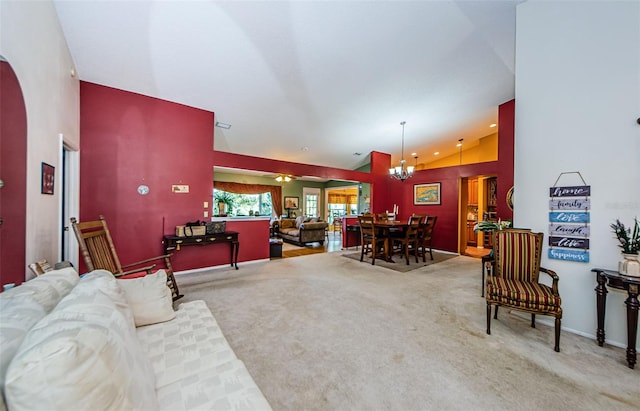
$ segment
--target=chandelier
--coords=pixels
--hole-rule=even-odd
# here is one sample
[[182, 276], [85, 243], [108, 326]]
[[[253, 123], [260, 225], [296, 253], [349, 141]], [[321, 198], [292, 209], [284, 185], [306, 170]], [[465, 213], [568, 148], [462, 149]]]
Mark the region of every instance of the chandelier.
[[406, 162], [404, 158], [404, 130], [406, 121], [401, 121], [402, 131], [402, 146], [400, 166], [398, 166], [389, 169], [389, 173], [391, 177], [395, 178], [401, 181], [403, 181], [409, 178], [413, 175], [414, 170], [414, 166], [406, 166]]
[[274, 179], [278, 182], [290, 182], [292, 179], [292, 177], [288, 175], [279, 175]]

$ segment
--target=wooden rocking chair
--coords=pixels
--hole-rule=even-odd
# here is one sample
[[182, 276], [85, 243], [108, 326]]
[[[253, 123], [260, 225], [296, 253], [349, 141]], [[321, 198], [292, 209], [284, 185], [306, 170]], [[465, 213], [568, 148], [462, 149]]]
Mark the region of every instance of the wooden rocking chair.
[[71, 223], [80, 247], [81, 252], [88, 271], [99, 269], [103, 269], [109, 271], [119, 278], [139, 273], [153, 274], [156, 264], [148, 264], [155, 261], [163, 261], [167, 275], [167, 286], [171, 289], [173, 301], [175, 301], [184, 296], [179, 291], [174, 275], [170, 259], [171, 254], [163, 255], [151, 258], [125, 265], [121, 265], [118, 257], [104, 217], [101, 214], [98, 221], [78, 222], [75, 218], [71, 217]]

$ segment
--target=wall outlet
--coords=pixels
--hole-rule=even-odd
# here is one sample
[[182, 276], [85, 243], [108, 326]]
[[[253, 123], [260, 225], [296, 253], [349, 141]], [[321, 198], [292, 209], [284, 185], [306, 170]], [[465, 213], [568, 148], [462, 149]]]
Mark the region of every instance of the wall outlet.
[[204, 211], [203, 213], [203, 217], [207, 218], [209, 216], [209, 212], [208, 211]]
[[203, 202], [203, 206], [205, 209], [209, 207], [209, 205], [208, 201], [204, 201], [206, 202]]

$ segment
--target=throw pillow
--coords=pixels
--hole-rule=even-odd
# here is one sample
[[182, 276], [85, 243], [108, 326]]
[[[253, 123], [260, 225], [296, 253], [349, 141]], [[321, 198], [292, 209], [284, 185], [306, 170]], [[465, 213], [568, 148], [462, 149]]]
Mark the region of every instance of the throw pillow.
[[118, 282], [124, 291], [128, 303], [133, 313], [136, 327], [168, 321], [175, 318], [171, 291], [167, 285], [167, 276], [165, 270], [158, 270], [156, 273], [139, 278], [129, 279], [119, 279]]

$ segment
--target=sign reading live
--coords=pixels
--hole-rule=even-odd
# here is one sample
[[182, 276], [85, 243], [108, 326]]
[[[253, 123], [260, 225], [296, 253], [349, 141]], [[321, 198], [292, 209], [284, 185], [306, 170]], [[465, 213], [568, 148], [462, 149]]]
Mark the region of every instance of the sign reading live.
[[579, 186], [551, 187], [549, 205], [549, 247], [548, 258], [577, 262], [589, 263], [590, 207], [590, 186]]

